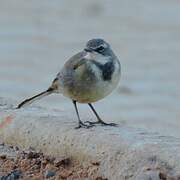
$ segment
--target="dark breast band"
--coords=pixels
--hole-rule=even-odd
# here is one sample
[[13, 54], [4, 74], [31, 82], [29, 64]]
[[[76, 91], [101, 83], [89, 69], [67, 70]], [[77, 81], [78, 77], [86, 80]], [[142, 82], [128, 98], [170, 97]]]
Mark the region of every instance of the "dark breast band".
[[112, 61], [108, 62], [104, 64], [102, 64], [93, 60], [92, 61], [102, 72], [102, 77], [104, 81], [110, 81], [112, 78], [113, 73], [115, 69], [114, 64]]

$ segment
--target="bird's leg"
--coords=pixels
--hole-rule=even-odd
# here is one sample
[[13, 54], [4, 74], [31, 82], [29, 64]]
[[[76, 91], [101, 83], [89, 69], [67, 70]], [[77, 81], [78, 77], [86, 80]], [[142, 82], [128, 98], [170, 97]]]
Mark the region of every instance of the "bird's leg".
[[97, 118], [98, 121], [95, 122], [85, 121], [91, 125], [100, 124], [106, 126], [117, 126], [117, 124], [113, 123], [107, 123], [102, 120], [99, 116], [94, 108], [91, 103], [88, 103], [88, 104], [93, 112]]
[[89, 124], [89, 125], [83, 123], [80, 119], [79, 113], [78, 110], [77, 105], [75, 100], [73, 100], [73, 102], [76, 112], [78, 119], [78, 126], [74, 129], [78, 129], [83, 127], [84, 128], [89, 128], [93, 126], [94, 125]]

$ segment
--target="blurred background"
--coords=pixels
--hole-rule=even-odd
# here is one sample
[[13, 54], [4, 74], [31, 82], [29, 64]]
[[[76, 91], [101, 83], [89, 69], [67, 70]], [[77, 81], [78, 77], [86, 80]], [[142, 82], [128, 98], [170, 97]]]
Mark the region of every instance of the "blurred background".
[[[165, 135], [180, 137], [180, 85], [179, 80], [180, 70], [180, 2], [177, 0], [116, 0], [112, 1], [108, 0], [80, 0], [76, 1], [56, 0], [52, 1], [46, 0], [31, 0], [27, 1], [21, 0], [1, 0], [0, 6], [0, 87], [1, 97], [10, 98], [18, 102], [44, 90], [50, 85], [52, 81], [67, 59], [82, 49], [89, 39], [98, 37], [103, 38], [110, 43], [115, 52], [121, 61], [122, 69], [122, 74], [121, 81], [118, 88], [109, 96], [103, 100], [94, 104], [101, 117], [106, 121], [116, 122], [139, 128], [144, 128], [148, 131], [155, 132]], [[34, 104], [46, 108], [50, 111], [54, 109], [61, 113], [61, 110], [66, 110], [74, 115], [75, 122], [77, 120], [75, 115], [74, 108], [70, 100], [60, 95], [52, 95]], [[80, 105], [80, 113], [84, 120], [88, 117], [95, 121], [95, 118], [86, 105]]]

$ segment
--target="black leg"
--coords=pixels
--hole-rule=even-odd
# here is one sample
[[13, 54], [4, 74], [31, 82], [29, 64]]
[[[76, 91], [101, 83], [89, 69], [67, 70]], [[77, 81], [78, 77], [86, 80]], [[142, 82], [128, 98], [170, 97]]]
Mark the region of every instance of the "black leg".
[[88, 103], [88, 104], [95, 115], [97, 117], [98, 121], [95, 122], [85, 121], [91, 125], [100, 124], [107, 126], [117, 126], [117, 124], [113, 123], [107, 123], [102, 120], [99, 116], [94, 108], [91, 103]]
[[78, 110], [77, 105], [75, 100], [73, 100], [73, 102], [76, 112], [78, 119], [78, 126], [74, 129], [78, 129], [82, 127], [87, 128], [89, 128], [93, 126], [93, 125], [88, 124], [90, 125], [88, 125], [83, 123], [80, 119], [79, 113]]

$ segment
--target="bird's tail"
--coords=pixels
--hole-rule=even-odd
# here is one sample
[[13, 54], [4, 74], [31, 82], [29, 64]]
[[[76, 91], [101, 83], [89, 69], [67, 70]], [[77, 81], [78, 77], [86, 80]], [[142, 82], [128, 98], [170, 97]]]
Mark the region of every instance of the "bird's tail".
[[54, 89], [52, 88], [51, 88], [47, 89], [47, 90], [36, 95], [30, 98], [25, 100], [18, 105], [17, 108], [18, 109], [25, 106], [30, 104], [37, 100], [38, 100], [44, 97], [53, 93], [54, 91]]

